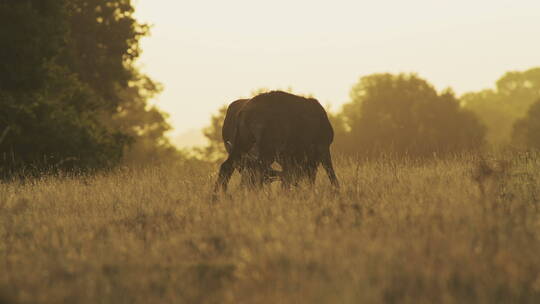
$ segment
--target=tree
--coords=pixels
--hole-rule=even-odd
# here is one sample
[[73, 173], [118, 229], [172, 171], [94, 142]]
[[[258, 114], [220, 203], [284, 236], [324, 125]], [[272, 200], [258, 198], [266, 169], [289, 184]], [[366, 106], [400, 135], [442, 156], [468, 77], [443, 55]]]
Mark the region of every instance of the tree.
[[327, 115], [332, 126], [334, 133], [334, 139], [331, 148], [334, 152], [343, 153], [346, 151], [352, 151], [354, 148], [354, 142], [349, 140], [350, 128], [346, 121], [345, 115], [341, 112], [333, 112], [327, 109]]
[[488, 142], [499, 147], [510, 142], [513, 126], [516, 120], [524, 117], [532, 103], [540, 98], [540, 68], [533, 68], [526, 71], [520, 72], [519, 71], [507, 73], [497, 81], [495, 89], [491, 89], [465, 94], [461, 99], [465, 108], [473, 111], [488, 128], [487, 138]]
[[225, 147], [223, 143], [222, 134], [222, 129], [228, 106], [229, 105], [224, 105], [218, 109], [217, 113], [211, 116], [210, 125], [204, 128], [202, 132], [208, 141], [208, 145], [202, 148], [198, 149], [198, 154], [204, 159], [212, 161], [216, 161], [221, 160], [225, 158], [227, 154]]
[[68, 27], [65, 21], [65, 11], [63, 1], [47, 0], [40, 1], [22, 0], [18, 1], [0, 1], [0, 40], [2, 44], [0, 51], [0, 69], [1, 75], [0, 90], [9, 91], [13, 94], [21, 94], [39, 89], [43, 84], [46, 77], [49, 73], [46, 63], [51, 61], [58, 55], [58, 51], [62, 46]]
[[525, 117], [516, 121], [513, 127], [513, 134], [512, 138], [513, 144], [519, 147], [526, 148], [530, 148], [540, 150], [540, 100], [537, 101], [530, 106]]
[[66, 2], [69, 14], [68, 22], [70, 30], [67, 38], [68, 46], [65, 50], [65, 54], [60, 59], [60, 63], [67, 66], [80, 77], [81, 81], [87, 84], [102, 97], [109, 109], [115, 112], [122, 102], [120, 88], [126, 88], [136, 85], [132, 83], [145, 75], [139, 75], [133, 64], [140, 53], [139, 40], [149, 34], [149, 26], [138, 23], [133, 16], [134, 10], [130, 0], [71, 0]]
[[94, 110], [100, 99], [90, 87], [80, 81], [78, 77], [66, 67], [59, 65], [57, 60], [64, 48], [69, 27], [66, 21], [68, 14], [64, 4], [60, 1], [47, 0], [38, 2], [21, 0], [0, 4], [0, 19], [8, 25], [0, 27], [1, 39], [3, 43], [0, 77], [0, 128], [3, 132], [0, 144], [0, 175], [7, 176], [22, 169], [38, 172], [46, 168], [99, 168], [111, 165], [120, 160], [123, 145], [127, 142], [127, 137], [118, 132], [108, 129], [100, 122], [98, 113]]
[[166, 121], [166, 115], [154, 107], [148, 106], [148, 100], [160, 91], [160, 85], [137, 71], [133, 64], [139, 53], [139, 38], [148, 33], [148, 27], [140, 24], [132, 17], [133, 9], [130, 0], [40, 0], [0, 1], [0, 40], [3, 46], [0, 50], [0, 173], [5, 177], [23, 169], [38, 172], [47, 169], [87, 169], [108, 167], [116, 164], [122, 159], [141, 161], [164, 156], [179, 157], [178, 153], [163, 135], [170, 128]]
[[145, 76], [140, 76], [139, 82], [135, 85], [130, 86], [119, 90], [119, 95], [120, 105], [115, 113], [111, 117], [107, 116], [105, 118], [111, 128], [117, 130], [130, 137], [132, 141], [129, 145], [125, 147], [123, 161], [125, 163], [147, 163], [150, 161], [177, 161], [183, 159], [184, 155], [177, 150], [170, 142], [165, 133], [172, 128], [167, 121], [167, 114], [159, 110], [157, 107], [148, 105], [148, 100], [150, 99], [161, 90], [151, 79]]
[[482, 145], [484, 134], [484, 128], [472, 113], [461, 108], [458, 101], [450, 90], [439, 93], [426, 81], [413, 74], [374, 74], [362, 78], [351, 90], [351, 102], [343, 106], [343, 118], [350, 131], [345, 135], [347, 144], [345, 152], [350, 154], [373, 155], [384, 153], [400, 155], [423, 156], [435, 153], [444, 153], [475, 149]]
[[164, 134], [171, 128], [166, 119], [166, 114], [155, 107], [148, 106], [148, 101], [161, 91], [161, 85], [137, 70], [133, 64], [141, 52], [139, 42], [141, 38], [149, 34], [149, 26], [138, 22], [133, 16], [134, 10], [131, 0], [74, 0], [68, 2], [70, 31], [68, 42], [70, 47], [66, 49], [66, 53], [62, 61], [79, 75], [81, 79], [97, 92], [103, 100], [103, 122], [113, 129], [121, 131], [132, 139], [131, 144], [125, 148], [125, 160], [129, 162], [144, 162], [154, 159], [175, 159], [181, 156]]

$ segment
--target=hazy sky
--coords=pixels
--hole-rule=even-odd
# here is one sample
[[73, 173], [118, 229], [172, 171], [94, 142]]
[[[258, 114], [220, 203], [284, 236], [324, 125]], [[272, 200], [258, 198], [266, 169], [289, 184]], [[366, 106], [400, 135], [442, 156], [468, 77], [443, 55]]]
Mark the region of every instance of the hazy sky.
[[171, 115], [170, 121], [176, 129], [171, 136], [208, 124], [210, 115], [220, 107], [259, 88], [283, 88], [292, 87], [294, 92], [312, 94], [324, 104], [331, 104], [335, 111], [348, 99], [350, 87], [363, 75], [378, 72], [416, 72], [440, 89], [451, 86], [458, 94], [490, 87], [507, 70], [521, 70], [540, 65], [540, 0], [534, 0], [406, 0], [353, 1], [279, 0], [266, 1], [246, 0], [212, 1], [136, 0], [137, 16], [141, 21], [153, 24], [152, 35], [142, 41], [143, 54], [139, 62], [145, 72], [165, 85], [165, 90], [157, 100], [158, 106]]

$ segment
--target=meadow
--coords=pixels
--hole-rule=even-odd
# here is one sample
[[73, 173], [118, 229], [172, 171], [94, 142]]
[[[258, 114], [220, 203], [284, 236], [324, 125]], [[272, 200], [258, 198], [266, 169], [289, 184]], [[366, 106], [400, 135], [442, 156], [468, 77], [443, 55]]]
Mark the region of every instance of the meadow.
[[0, 303], [540, 303], [540, 154], [509, 154], [485, 159], [472, 155], [424, 160], [384, 159], [365, 161], [336, 157], [336, 171], [343, 185], [339, 193], [333, 192], [321, 168], [314, 189], [304, 185], [287, 192], [275, 184], [258, 193], [239, 188], [237, 174], [230, 187], [230, 195], [215, 203], [209, 198], [217, 169], [216, 165], [187, 162], [183, 164], [125, 168], [89, 176], [54, 176], [0, 183]]

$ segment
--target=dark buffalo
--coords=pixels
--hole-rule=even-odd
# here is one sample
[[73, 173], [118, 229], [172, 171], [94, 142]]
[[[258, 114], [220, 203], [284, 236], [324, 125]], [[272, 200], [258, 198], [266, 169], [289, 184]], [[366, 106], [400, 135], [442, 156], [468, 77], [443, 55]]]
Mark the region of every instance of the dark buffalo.
[[[222, 129], [222, 136], [225, 148], [228, 154], [232, 154], [232, 149], [236, 134], [236, 126], [238, 114], [242, 108], [250, 99], [240, 99], [233, 102], [228, 106]], [[242, 155], [241, 159], [236, 161], [234, 164], [234, 168], [238, 170], [242, 175], [242, 185], [252, 185], [256, 182], [252, 180], [253, 175], [248, 168], [253, 167], [249, 164], [257, 161], [252, 149], [249, 153]], [[265, 168], [263, 178], [265, 183], [277, 181], [281, 173], [269, 167]]]
[[302, 97], [279, 91], [267, 92], [248, 100], [244, 99], [235, 101], [229, 106], [223, 128], [223, 137], [229, 156], [221, 166], [214, 192], [218, 192], [220, 188], [225, 192], [229, 180], [235, 169], [242, 168], [248, 173], [253, 185], [260, 186], [272, 173], [271, 166], [275, 161], [282, 167], [281, 178], [284, 187], [297, 183], [299, 179], [306, 178], [313, 184], [315, 180], [318, 165], [322, 164], [333, 186], [337, 188], [339, 184], [333, 168], [330, 152], [330, 146], [333, 140], [333, 130], [324, 109], [316, 99]]
[[240, 110], [250, 99], [240, 99], [233, 102], [228, 106], [222, 129], [222, 136], [227, 153], [230, 154], [232, 151], [232, 145], [234, 141], [235, 135], [236, 125], [238, 114]]

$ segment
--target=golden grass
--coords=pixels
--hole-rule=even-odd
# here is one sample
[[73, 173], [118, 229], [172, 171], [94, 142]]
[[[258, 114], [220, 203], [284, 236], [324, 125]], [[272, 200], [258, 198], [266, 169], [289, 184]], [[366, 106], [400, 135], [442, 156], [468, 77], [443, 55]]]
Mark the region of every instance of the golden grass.
[[339, 194], [333, 193], [326, 177], [320, 169], [316, 188], [302, 188], [285, 193], [276, 185], [257, 194], [238, 189], [237, 178], [230, 187], [232, 196], [212, 205], [209, 198], [217, 167], [187, 164], [179, 167], [164, 166], [140, 169], [123, 169], [91, 177], [69, 178], [49, 177], [37, 180], [0, 184], [0, 292], [9, 303], [540, 303], [540, 156], [509, 158], [504, 166], [467, 157], [419, 162], [387, 160], [356, 163], [350, 160], [337, 160], [337, 171], [343, 187]]

